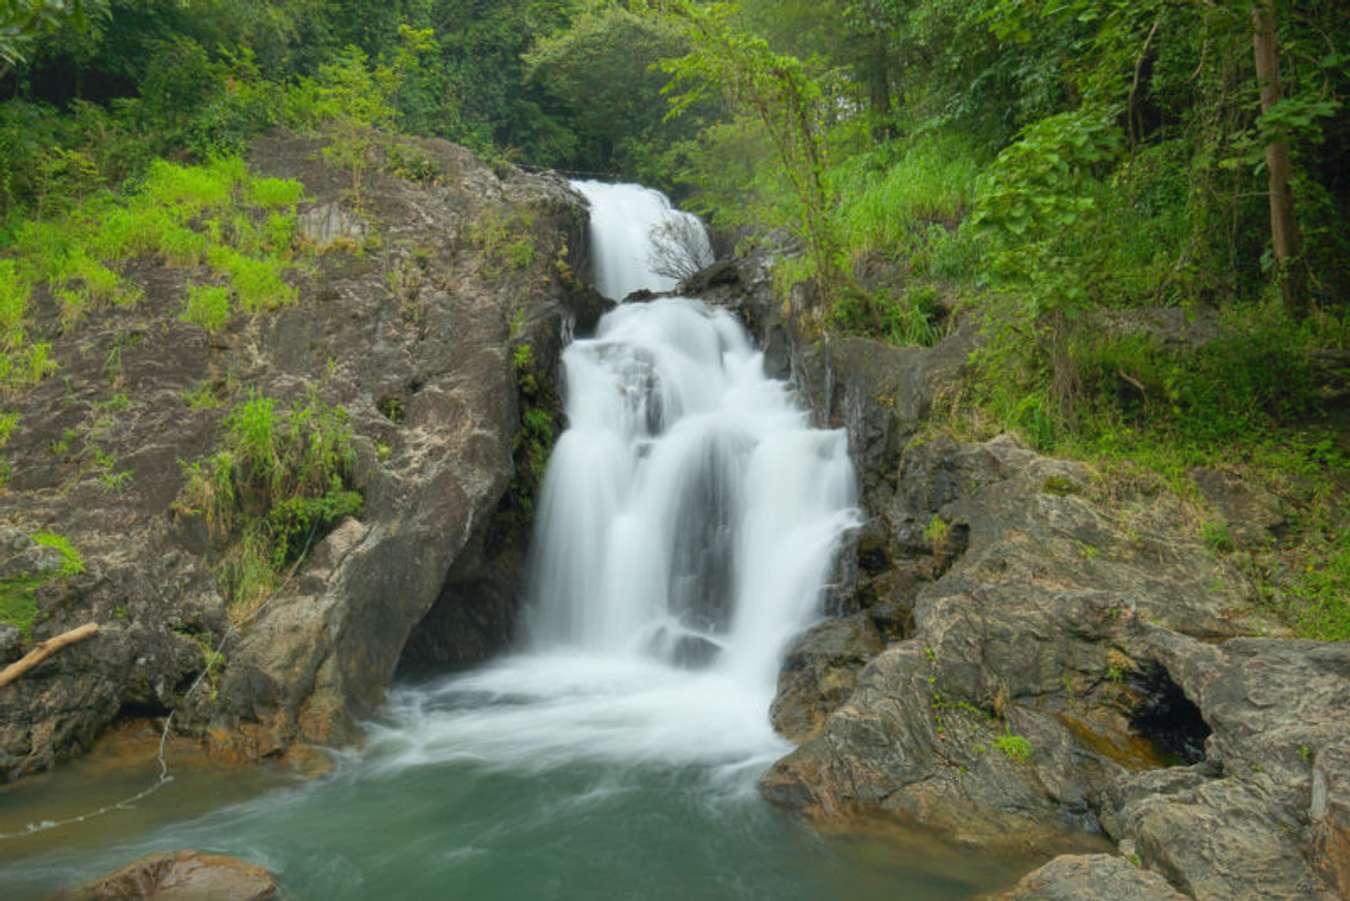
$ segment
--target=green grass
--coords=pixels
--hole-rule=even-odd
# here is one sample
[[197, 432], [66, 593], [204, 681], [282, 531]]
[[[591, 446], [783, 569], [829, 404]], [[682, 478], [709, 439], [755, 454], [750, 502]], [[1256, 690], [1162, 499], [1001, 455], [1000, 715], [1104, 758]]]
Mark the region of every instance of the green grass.
[[1029, 741], [1023, 737], [1009, 732], [995, 738], [993, 742], [995, 748], [1012, 761], [1020, 763], [1029, 760], [1033, 753], [1033, 749]]
[[534, 263], [537, 253], [533, 231], [536, 221], [533, 212], [518, 210], [507, 212], [494, 207], [481, 212], [471, 224], [468, 232], [469, 240], [482, 251], [488, 263], [489, 274], [496, 275], [511, 271], [522, 271]]
[[183, 311], [179, 318], [183, 321], [199, 326], [213, 334], [222, 331], [228, 324], [231, 316], [230, 293], [227, 288], [219, 286], [195, 285], [190, 287], [187, 301]]
[[19, 629], [26, 640], [31, 640], [33, 627], [39, 614], [37, 591], [43, 586], [81, 574], [85, 571], [85, 561], [67, 537], [53, 532], [45, 531], [32, 534], [30, 538], [35, 544], [56, 549], [63, 560], [56, 570], [45, 572], [24, 574], [5, 580], [0, 580], [0, 624], [10, 625]]
[[60, 573], [61, 577], [69, 577], [83, 573], [85, 569], [85, 564], [83, 558], [67, 538], [57, 533], [44, 531], [32, 534], [31, 538], [38, 545], [55, 549], [59, 552], [62, 558]]
[[[14, 394], [30, 387], [57, 369], [47, 344], [33, 341], [28, 331], [34, 287], [46, 283], [59, 306], [62, 328], [73, 329], [90, 311], [109, 306], [127, 306], [140, 301], [143, 291], [121, 274], [124, 262], [139, 257], [157, 257], [173, 267], [196, 268], [206, 261], [225, 279], [239, 308], [252, 314], [295, 302], [298, 291], [284, 280], [296, 239], [295, 206], [303, 196], [303, 186], [292, 180], [252, 178], [241, 158], [227, 156], [196, 167], [158, 160], [150, 164], [141, 182], [119, 197], [103, 191], [87, 195], [56, 218], [21, 222], [15, 230], [10, 255], [0, 261], [0, 393]], [[214, 289], [190, 291], [182, 318], [216, 332], [227, 325], [231, 299]]]
[[1334, 539], [1318, 550], [1299, 572], [1293, 575], [1286, 586], [1293, 621], [1300, 636], [1326, 641], [1350, 641], [1350, 524], [1341, 524]]
[[212, 455], [186, 465], [187, 482], [176, 508], [182, 513], [202, 516], [222, 544], [219, 569], [236, 615], [246, 615], [274, 589], [284, 569], [295, 562], [340, 519], [360, 512], [364, 500], [351, 481], [356, 458], [346, 411], [323, 403], [313, 396], [284, 409], [275, 399], [254, 392], [227, 415], [220, 449]]
[[254, 206], [265, 209], [294, 208], [304, 196], [303, 186], [298, 182], [293, 180], [272, 178], [259, 178], [250, 180], [247, 189], [248, 202]]
[[972, 202], [976, 180], [981, 170], [981, 159], [965, 140], [953, 135], [929, 134], [899, 148], [892, 146], [852, 157], [830, 174], [841, 201], [838, 217], [842, 239], [854, 257], [872, 253], [894, 256], [912, 252], [935, 236], [932, 226], [943, 232], [955, 229]]

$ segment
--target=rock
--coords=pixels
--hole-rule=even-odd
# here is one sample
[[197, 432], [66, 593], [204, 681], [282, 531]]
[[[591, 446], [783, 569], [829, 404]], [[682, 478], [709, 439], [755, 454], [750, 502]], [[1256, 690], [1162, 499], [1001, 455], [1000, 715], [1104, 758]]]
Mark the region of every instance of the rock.
[[319, 248], [327, 248], [341, 239], [358, 244], [364, 237], [367, 230], [365, 224], [354, 215], [347, 212], [336, 202], [316, 204], [298, 216], [298, 226], [302, 235]]
[[[287, 276], [298, 287], [299, 302], [258, 317], [240, 316], [214, 337], [179, 319], [190, 273], [154, 260], [134, 261], [125, 273], [145, 291], [141, 303], [98, 311], [75, 329], [62, 329], [55, 303], [34, 304], [33, 338], [49, 341], [62, 373], [13, 399], [20, 421], [5, 452], [14, 469], [0, 500], [0, 565], [30, 570], [38, 555], [59, 566], [53, 549], [33, 550], [27, 535], [42, 528], [67, 536], [86, 560], [86, 573], [41, 588], [35, 641], [94, 620], [101, 638], [63, 651], [0, 694], [0, 778], [17, 778], [89, 748], [96, 735], [123, 711], [175, 713], [174, 727], [204, 738], [225, 755], [246, 759], [281, 753], [293, 742], [345, 743], [380, 702], [414, 631], [460, 666], [485, 658], [510, 640], [527, 522], [514, 513], [530, 483], [512, 479], [523, 396], [517, 381], [528, 374], [534, 389], [528, 402], [554, 416], [559, 355], [565, 335], [602, 307], [569, 279], [585, 252], [587, 210], [563, 180], [509, 170], [500, 176], [461, 147], [430, 139], [415, 143], [439, 174], [434, 184], [412, 182], [372, 168], [359, 221], [344, 205], [351, 177], [325, 160], [322, 139], [275, 133], [256, 140], [248, 156], [255, 173], [301, 180], [307, 198], [298, 211], [310, 240], [332, 246]], [[216, 450], [229, 408], [252, 389], [288, 403], [314, 393], [349, 413], [364, 508], [316, 543], [306, 561], [257, 614], [235, 631], [215, 577], [219, 540], [196, 518], [173, 510], [185, 480], [180, 462], [199, 459]], [[520, 216], [537, 251], [533, 265], [507, 271], [473, 237], [472, 223], [484, 215]], [[52, 450], [98, 427], [98, 449], [128, 475], [113, 493], [86, 460]], [[185, 696], [207, 664], [204, 648], [221, 649], [208, 690]], [[222, 401], [216, 407], [193, 409], [183, 396], [206, 389]], [[517, 351], [529, 344], [530, 372], [517, 373]], [[115, 391], [126, 397], [115, 417], [102, 412]], [[380, 253], [352, 246], [378, 235]], [[104, 364], [117, 360], [116, 389]]]
[[1321, 875], [1339, 897], [1350, 897], [1350, 743], [1343, 742], [1316, 753], [1313, 766], [1312, 791], [1309, 816], [1313, 838], [1313, 855]]
[[147, 855], [110, 874], [60, 896], [67, 901], [92, 901], [98, 899], [153, 898], [165, 901], [189, 901], [193, 899], [229, 899], [233, 901], [257, 901], [277, 896], [277, 884], [272, 874], [263, 868], [232, 857], [189, 850]]
[[23, 637], [21, 631], [13, 626], [0, 624], [0, 666], [18, 659], [23, 655]]
[[[823, 337], [810, 326], [809, 292], [799, 287], [784, 302], [767, 278], [773, 254], [760, 253], [690, 282], [708, 300], [735, 311], [769, 350], [766, 367], [791, 379], [821, 426], [846, 429], [867, 519], [842, 559], [830, 610], [870, 621], [886, 641], [883, 649], [840, 659], [868, 658], [852, 691], [819, 692], [835, 660], [828, 635], [847, 633], [849, 618], [803, 638], [790, 655], [773, 710], [804, 742], [764, 774], [760, 789], [771, 802], [820, 820], [890, 815], [944, 831], [967, 845], [1042, 848], [1066, 830], [1102, 831], [1137, 854], [1147, 876], [1118, 859], [1065, 859], [1037, 877], [1031, 892], [1062, 884], [1068, 898], [1183, 892], [1202, 898], [1345, 896], [1344, 722], [1350, 722], [1350, 647], [1281, 640], [1288, 630], [1264, 610], [1244, 574], [1202, 542], [1190, 509], [1142, 471], [1104, 476], [1086, 465], [1043, 457], [1006, 436], [980, 442], [953, 440], [933, 418], [945, 396], [959, 396], [966, 358], [979, 342], [978, 330], [958, 322], [949, 337], [933, 348], [893, 348], [868, 339]], [[1194, 473], [1201, 491], [1240, 543], [1261, 545], [1279, 537], [1285, 520], [1279, 500], [1214, 469]], [[1177, 350], [1199, 347], [1221, 336], [1216, 317], [1173, 309], [1101, 313], [1092, 326], [1118, 334], [1141, 334]], [[1139, 878], [1152, 885], [1097, 894], [1100, 880]]]
[[1206, 764], [1175, 780], [1170, 769], [1121, 779], [1110, 791], [1102, 822], [1113, 836], [1133, 841], [1143, 862], [1198, 899], [1344, 897], [1345, 847], [1345, 723], [1350, 720], [1350, 645], [1238, 638], [1215, 648], [1158, 630], [1151, 636], [1159, 655], [1196, 703], [1214, 732], [1206, 745]]
[[845, 619], [831, 619], [821, 622], [798, 638], [788, 650], [779, 677], [778, 689], [770, 713], [775, 729], [786, 738], [800, 743], [816, 736], [824, 726], [825, 718], [847, 700], [855, 688], [859, 671], [885, 644], [876, 627], [867, 615], [859, 614]]
[[1281, 535], [1286, 525], [1287, 519], [1279, 498], [1272, 493], [1257, 486], [1249, 485], [1235, 474], [1211, 468], [1195, 468], [1189, 473], [1203, 497], [1219, 514], [1237, 542], [1246, 547], [1259, 547], [1269, 544]]
[[670, 660], [676, 666], [688, 669], [703, 669], [712, 665], [722, 653], [722, 646], [711, 640], [701, 636], [685, 634], [676, 639], [670, 652]]
[[1102, 899], [1130, 899], [1134, 901], [1180, 901], [1185, 898], [1160, 875], [1137, 867], [1122, 857], [1104, 854], [1089, 855], [1061, 855], [1024, 877], [1012, 890], [997, 896], [1000, 901], [1098, 901]]

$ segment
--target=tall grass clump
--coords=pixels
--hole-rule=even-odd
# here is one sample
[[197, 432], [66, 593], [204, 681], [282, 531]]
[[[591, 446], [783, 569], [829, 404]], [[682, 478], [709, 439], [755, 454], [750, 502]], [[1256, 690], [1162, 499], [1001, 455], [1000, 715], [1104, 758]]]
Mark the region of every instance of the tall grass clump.
[[364, 499], [352, 484], [355, 456], [347, 413], [312, 396], [283, 410], [275, 399], [254, 392], [227, 415], [222, 446], [216, 453], [185, 466], [187, 481], [177, 507], [182, 514], [202, 516], [221, 547], [219, 573], [234, 610], [244, 616], [276, 588], [284, 569], [298, 561], [341, 518], [359, 513]]
[[981, 160], [969, 142], [955, 134], [929, 133], [899, 147], [889, 147], [851, 157], [831, 172], [840, 201], [839, 222], [844, 244], [856, 255], [878, 253], [892, 257], [913, 252], [926, 242], [930, 226], [940, 226], [944, 231], [956, 229], [972, 202], [976, 180], [981, 170]]

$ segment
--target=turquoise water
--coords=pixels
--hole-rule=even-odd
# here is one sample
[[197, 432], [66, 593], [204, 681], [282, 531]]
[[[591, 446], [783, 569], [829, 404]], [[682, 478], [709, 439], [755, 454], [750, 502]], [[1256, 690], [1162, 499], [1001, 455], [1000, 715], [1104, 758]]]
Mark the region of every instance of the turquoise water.
[[[535, 744], [526, 733], [512, 739], [512, 725], [530, 717], [561, 730], [560, 713], [537, 696], [489, 691], [483, 680], [522, 683], [521, 670], [510, 666], [475, 677], [397, 691], [363, 749], [338, 755], [331, 774], [306, 782], [276, 771], [196, 763], [176, 765], [175, 780], [131, 810], [0, 843], [0, 878], [6, 899], [30, 899], [109, 871], [149, 851], [192, 848], [236, 855], [274, 870], [289, 897], [300, 899], [432, 898], [669, 899], [958, 899], [1006, 885], [1034, 863], [957, 850], [919, 833], [823, 835], [762, 802], [753, 786], [765, 760], [733, 755], [714, 741], [688, 743], [710, 748], [708, 757], [645, 759], [621, 739], [643, 728], [628, 715], [583, 731], [584, 743]], [[96, 757], [35, 781], [7, 787], [0, 796], [0, 829], [7, 832], [34, 821], [65, 816], [124, 796], [153, 781], [157, 768], [151, 759], [99, 763]], [[571, 686], [566, 695], [601, 710], [597, 696]]]

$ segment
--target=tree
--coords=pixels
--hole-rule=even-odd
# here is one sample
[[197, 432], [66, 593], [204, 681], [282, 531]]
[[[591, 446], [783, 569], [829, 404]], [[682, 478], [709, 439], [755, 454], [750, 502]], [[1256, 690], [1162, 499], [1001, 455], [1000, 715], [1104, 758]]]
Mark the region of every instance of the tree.
[[[1306, 293], [1299, 260], [1300, 236], [1291, 185], [1291, 161], [1288, 141], [1277, 136], [1266, 144], [1264, 153], [1267, 170], [1270, 213], [1270, 225], [1277, 275], [1287, 313], [1294, 318], [1302, 318], [1306, 313]], [[1275, 13], [1275, 0], [1260, 0], [1252, 9], [1254, 32], [1254, 53], [1257, 78], [1259, 82], [1262, 114], [1267, 116], [1280, 103], [1282, 95], [1279, 66], [1279, 52]]]
[[651, 248], [648, 259], [650, 269], [658, 275], [681, 281], [686, 279], [715, 262], [702, 222], [690, 214], [672, 213], [650, 230], [649, 237]]
[[68, 24], [80, 33], [87, 32], [109, 15], [107, 0], [7, 0], [0, 12], [0, 81], [4, 80], [12, 70], [27, 62], [31, 46]]
[[697, 4], [686, 0], [671, 0], [660, 5], [662, 11], [685, 30], [691, 49], [684, 57], [666, 62], [663, 67], [675, 77], [669, 89], [673, 116], [719, 92], [731, 110], [752, 114], [763, 124], [798, 203], [798, 222], [819, 300], [828, 308], [834, 300], [856, 289], [850, 273], [841, 265], [840, 244], [834, 219], [835, 195], [826, 177], [828, 165], [827, 125], [831, 115], [829, 96], [797, 57], [774, 52], [765, 40], [740, 30], [732, 23], [740, 10], [736, 3]]

